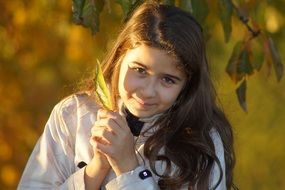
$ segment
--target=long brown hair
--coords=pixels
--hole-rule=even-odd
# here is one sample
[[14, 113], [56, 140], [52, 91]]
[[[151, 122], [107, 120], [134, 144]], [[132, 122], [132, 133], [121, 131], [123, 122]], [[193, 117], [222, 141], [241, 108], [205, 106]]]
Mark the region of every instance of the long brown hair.
[[[115, 106], [119, 97], [118, 90], [118, 80], [121, 61], [128, 50], [142, 44], [166, 50], [170, 54], [176, 58], [187, 75], [187, 81], [185, 86], [182, 90], [173, 106], [168, 110], [157, 120], [156, 124], [160, 128], [145, 142], [144, 154], [149, 160], [150, 165], [153, 171], [160, 177], [159, 186], [163, 189], [177, 189], [188, 183], [189, 189], [209, 189], [210, 172], [213, 168], [215, 161], [219, 167], [221, 175], [218, 182], [214, 188], [218, 186], [221, 181], [223, 175], [225, 175], [227, 188], [230, 189], [233, 185], [233, 169], [235, 161], [235, 157], [233, 147], [233, 136], [231, 126], [224, 114], [216, 103], [216, 95], [210, 79], [209, 74], [202, 29], [192, 15], [178, 8], [172, 6], [162, 5], [154, 1], [147, 1], [138, 7], [128, 19], [118, 37], [113, 47], [102, 62], [104, 66], [103, 71], [105, 77], [110, 86], [114, 104]], [[215, 147], [209, 132], [214, 128], [220, 136], [224, 147], [225, 165], [225, 173], [222, 172], [221, 164], [215, 153]], [[162, 174], [158, 174], [155, 168], [154, 164], [158, 159], [166, 162], [168, 169], [173, 162], [178, 168], [174, 175], [170, 176], [170, 172], [166, 171]], [[165, 149], [165, 155], [159, 155], [159, 151], [163, 148]]]

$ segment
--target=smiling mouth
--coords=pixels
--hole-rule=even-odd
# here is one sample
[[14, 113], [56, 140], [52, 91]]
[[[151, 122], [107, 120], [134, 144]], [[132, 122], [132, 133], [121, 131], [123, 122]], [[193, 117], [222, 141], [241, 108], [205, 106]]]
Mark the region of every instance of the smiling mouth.
[[145, 108], [148, 108], [153, 106], [157, 104], [153, 103], [151, 103], [145, 102], [141, 100], [134, 98], [135, 101], [141, 106]]

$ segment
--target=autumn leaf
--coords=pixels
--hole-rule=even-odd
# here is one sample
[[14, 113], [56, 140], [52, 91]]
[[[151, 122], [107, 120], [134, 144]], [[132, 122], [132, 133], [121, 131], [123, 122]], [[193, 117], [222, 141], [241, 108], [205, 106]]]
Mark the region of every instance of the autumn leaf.
[[229, 41], [231, 34], [232, 30], [231, 19], [233, 11], [233, 8], [231, 0], [219, 0], [219, 14], [222, 24], [224, 32], [225, 40], [227, 42]]
[[246, 49], [244, 49], [241, 53], [240, 61], [237, 69], [238, 73], [242, 74], [246, 74], [249, 75], [253, 74], [253, 68], [250, 62], [250, 60], [249, 56], [250, 52]]
[[257, 38], [257, 40], [253, 40], [251, 44], [252, 44], [252, 50], [253, 48], [252, 55], [252, 65], [256, 71], [260, 71], [260, 70], [262, 67], [264, 62], [265, 56], [263, 50], [264, 52], [263, 47], [263, 42], [261, 38]]
[[242, 42], [240, 41], [238, 42], [237, 42], [233, 49], [233, 51], [227, 65], [226, 70], [226, 71], [229, 75], [232, 80], [236, 83], [242, 79], [243, 77], [243, 73], [241, 73], [237, 72], [237, 69], [240, 64], [241, 60]]
[[238, 99], [240, 105], [245, 112], [247, 112], [246, 94], [246, 80], [244, 79], [243, 81], [236, 90], [236, 92]]
[[91, 29], [92, 33], [94, 34], [99, 31], [99, 24], [100, 24], [99, 20], [99, 16], [103, 9], [104, 5], [104, 0], [73, 0], [73, 20], [75, 23]]
[[96, 68], [95, 73], [95, 92], [97, 97], [100, 101], [104, 107], [105, 108], [109, 110], [112, 110], [113, 108], [112, 104], [111, 97], [108, 87], [106, 84], [102, 71], [100, 62], [97, 60]]

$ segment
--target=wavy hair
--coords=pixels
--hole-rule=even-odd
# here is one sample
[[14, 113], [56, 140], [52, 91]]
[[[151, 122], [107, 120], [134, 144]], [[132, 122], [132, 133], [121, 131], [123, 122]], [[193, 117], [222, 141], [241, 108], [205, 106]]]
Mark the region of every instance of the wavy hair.
[[[150, 165], [153, 171], [160, 177], [159, 186], [163, 189], [178, 189], [187, 183], [189, 189], [209, 189], [210, 173], [216, 161], [221, 174], [217, 183], [214, 188], [218, 186], [221, 181], [223, 175], [225, 175], [227, 188], [234, 187], [233, 182], [233, 170], [235, 162], [235, 158], [233, 146], [233, 136], [231, 126], [221, 109], [217, 106], [216, 99], [216, 94], [211, 81], [206, 57], [205, 46], [202, 29], [192, 15], [178, 8], [172, 6], [162, 5], [155, 1], [147, 1], [136, 8], [127, 20], [112, 48], [103, 61], [103, 73], [110, 86], [112, 96], [112, 100], [115, 106], [119, 98], [118, 89], [118, 83], [121, 61], [128, 50], [142, 44], [161, 49], [166, 51], [172, 56], [177, 59], [180, 65], [187, 74], [187, 80], [185, 85], [173, 106], [162, 115], [155, 123], [160, 127], [145, 143], [144, 154], [149, 160]], [[225, 173], [222, 172], [221, 164], [215, 153], [215, 148], [210, 133], [213, 128], [217, 131], [221, 138], [224, 147], [225, 165]], [[164, 160], [167, 166], [164, 174], [158, 174], [155, 167], [155, 161]], [[174, 163], [178, 168], [174, 175], [170, 175], [171, 163]], [[164, 147], [165, 151], [164, 155], [159, 155], [159, 151]]]

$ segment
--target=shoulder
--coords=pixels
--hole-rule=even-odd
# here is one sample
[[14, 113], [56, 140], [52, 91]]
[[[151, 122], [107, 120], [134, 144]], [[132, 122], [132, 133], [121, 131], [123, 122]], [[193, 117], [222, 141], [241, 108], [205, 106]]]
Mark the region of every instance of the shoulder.
[[210, 135], [214, 145], [216, 154], [219, 158], [219, 155], [223, 155], [222, 156], [224, 155], [224, 151], [223, 144], [222, 140], [218, 132], [215, 128], [212, 128], [210, 131]]
[[55, 111], [63, 117], [68, 117], [76, 115], [79, 116], [86, 114], [91, 111], [98, 110], [99, 107], [93, 99], [86, 93], [75, 93], [77, 94], [73, 94], [63, 99], [54, 107], [54, 111]]
[[60, 127], [62, 131], [68, 133], [68, 131], [72, 130], [76, 130], [77, 124], [79, 120], [86, 117], [90, 118], [90, 115], [96, 113], [99, 108], [99, 107], [93, 99], [86, 93], [76, 93], [62, 99], [59, 103], [57, 103], [53, 110], [49, 120], [51, 121], [48, 123], [52, 123], [57, 126], [56, 128]]
[[[210, 174], [210, 186], [213, 187], [218, 183], [220, 176], [222, 177], [220, 182], [217, 188], [218, 190], [222, 189], [226, 189], [226, 179], [225, 175], [226, 175], [225, 171], [225, 167], [224, 148], [223, 143], [221, 138], [218, 132], [215, 128], [212, 128], [210, 131], [210, 135], [212, 139], [214, 145], [215, 151], [215, 153], [220, 163], [218, 164], [215, 160], [215, 162]], [[222, 168], [219, 168], [220, 167]]]

